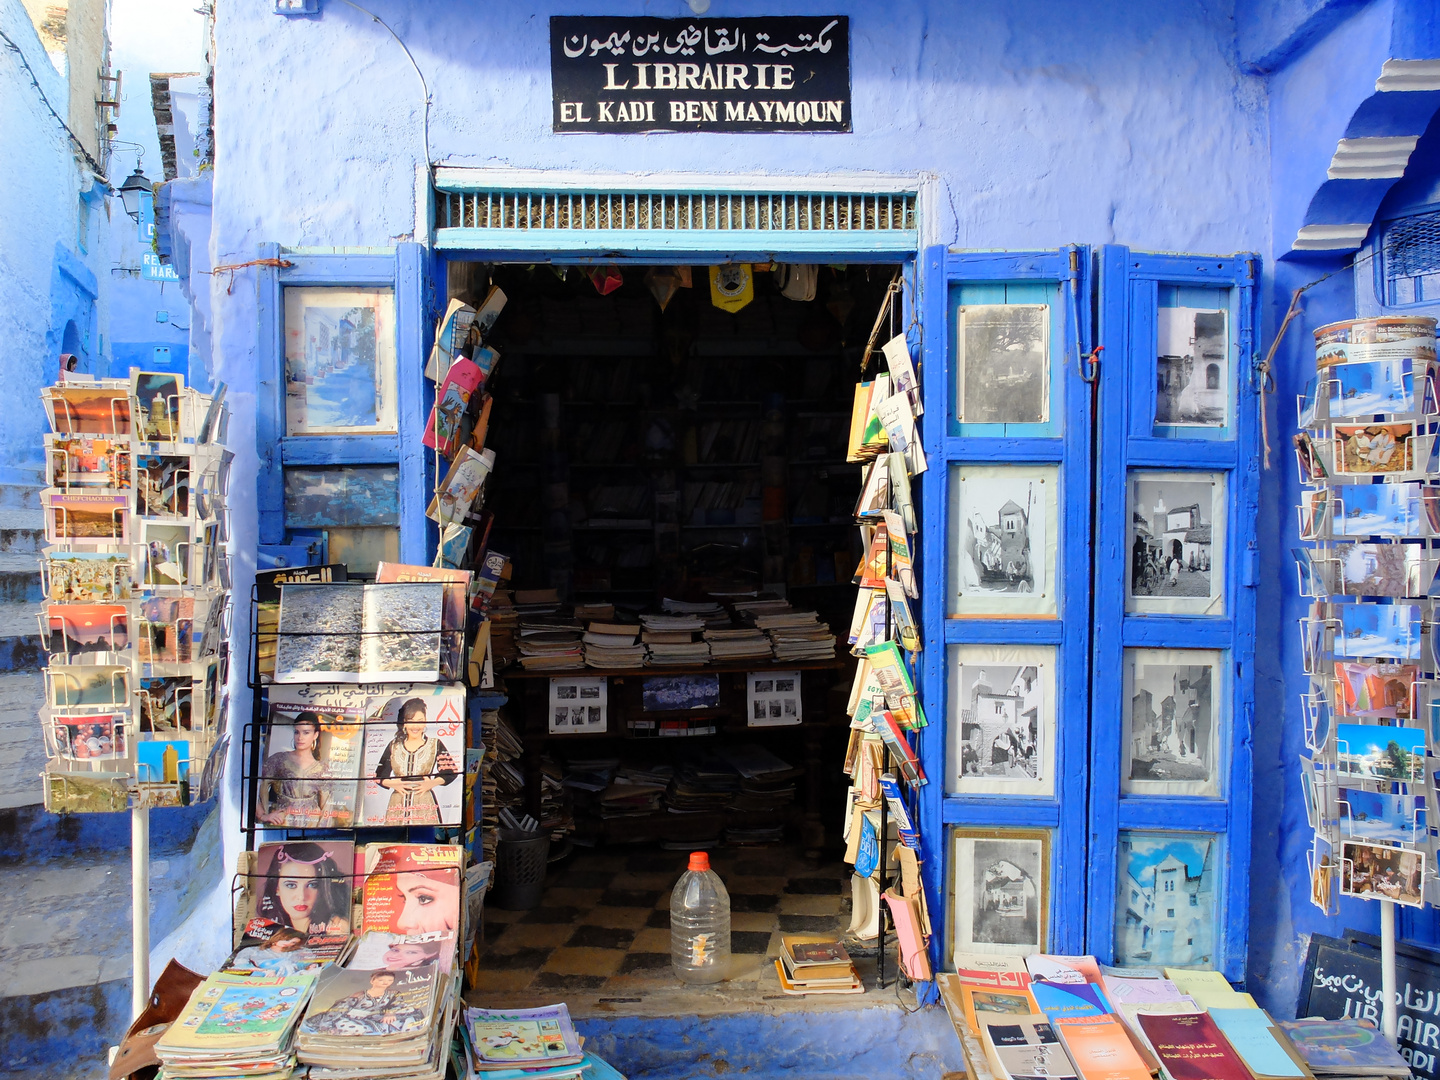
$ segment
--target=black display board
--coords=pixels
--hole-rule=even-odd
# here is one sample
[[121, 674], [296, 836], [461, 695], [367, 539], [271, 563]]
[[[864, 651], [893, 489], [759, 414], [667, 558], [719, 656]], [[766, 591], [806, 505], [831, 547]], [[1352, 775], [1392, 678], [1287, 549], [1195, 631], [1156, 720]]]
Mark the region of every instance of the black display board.
[[[1347, 930], [1344, 939], [1317, 935], [1311, 937], [1297, 1011], [1298, 1017], [1317, 1016], [1329, 1019], [1356, 1018], [1381, 1026], [1382, 999], [1379, 938]], [[1397, 943], [1396, 954], [1398, 1006], [1397, 1041], [1403, 1056], [1410, 1062], [1413, 1074], [1423, 1080], [1440, 1080], [1440, 972], [1440, 953]]]
[[553, 131], [567, 133], [608, 133], [665, 131], [750, 132], [849, 132], [851, 128], [850, 48], [847, 16], [795, 16], [724, 19], [668, 19], [648, 17], [551, 17], [550, 21], [552, 76]]

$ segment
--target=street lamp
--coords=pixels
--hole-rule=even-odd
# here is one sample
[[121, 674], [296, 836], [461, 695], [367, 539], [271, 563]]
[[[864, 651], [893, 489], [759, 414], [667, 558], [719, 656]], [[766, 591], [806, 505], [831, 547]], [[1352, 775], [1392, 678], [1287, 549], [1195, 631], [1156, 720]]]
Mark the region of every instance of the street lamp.
[[137, 162], [134, 172], [124, 181], [119, 190], [126, 213], [135, 221], [139, 222], [142, 195], [153, 194], [152, 182], [145, 176]]

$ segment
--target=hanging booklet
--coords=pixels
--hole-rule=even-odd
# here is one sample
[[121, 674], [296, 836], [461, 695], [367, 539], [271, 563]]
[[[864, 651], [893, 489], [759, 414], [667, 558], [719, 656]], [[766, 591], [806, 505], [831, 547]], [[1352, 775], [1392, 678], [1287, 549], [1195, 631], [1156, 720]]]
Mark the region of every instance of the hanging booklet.
[[890, 455], [882, 455], [866, 466], [861, 493], [854, 510], [853, 517], [863, 520], [881, 517], [891, 504]]
[[443, 525], [463, 522], [474, 506], [494, 466], [495, 456], [493, 450], [476, 451], [467, 446], [461, 448], [427, 510], [427, 516]]
[[889, 546], [889, 576], [898, 581], [903, 587], [905, 595], [912, 598], [918, 598], [918, 586], [914, 572], [913, 561], [909, 540], [900, 515], [892, 511], [886, 511], [884, 515], [885, 529]]
[[484, 382], [485, 376], [481, 368], [471, 361], [462, 359], [455, 362], [448, 371], [437, 393], [422, 441], [423, 445], [435, 449], [447, 459], [453, 456], [460, 444], [461, 430], [471, 397]]
[[885, 590], [896, 640], [908, 652], [918, 652], [921, 648], [918, 626], [911, 611], [904, 589], [899, 581], [889, 578], [885, 583]]
[[907, 398], [902, 394], [894, 394], [880, 403], [878, 413], [885, 430], [890, 450], [903, 455], [906, 463], [906, 470], [910, 477], [922, 473], [927, 469], [926, 456], [920, 444], [913, 411]]
[[914, 415], [919, 417], [924, 412], [919, 388], [905, 335], [902, 333], [890, 339], [882, 348], [895, 392], [904, 394], [909, 401]]
[[883, 689], [888, 710], [893, 714], [897, 722], [907, 730], [917, 730], [926, 726], [928, 722], [918, 699], [907, 667], [895, 643], [887, 642], [867, 648], [866, 653], [873, 667], [874, 676]]
[[464, 346], [476, 314], [475, 309], [457, 299], [452, 298], [437, 328], [434, 342], [424, 372], [425, 377], [437, 382], [445, 376], [457, 352]]
[[904, 525], [904, 531], [907, 536], [915, 534], [917, 526], [904, 454], [892, 453], [887, 456], [887, 470], [890, 486], [890, 506], [900, 517]]

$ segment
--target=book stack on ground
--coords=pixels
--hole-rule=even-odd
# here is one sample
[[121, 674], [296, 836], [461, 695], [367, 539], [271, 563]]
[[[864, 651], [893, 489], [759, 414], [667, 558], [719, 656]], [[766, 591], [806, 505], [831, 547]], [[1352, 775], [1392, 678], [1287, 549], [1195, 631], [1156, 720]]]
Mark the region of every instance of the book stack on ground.
[[401, 968], [326, 968], [319, 976], [310, 1008], [300, 1026], [295, 1048], [300, 1062], [310, 1067], [309, 1076], [315, 1080], [385, 1079], [444, 1080], [457, 1011], [456, 974], [442, 972], [436, 962]]
[[681, 761], [676, 768], [674, 777], [665, 792], [664, 802], [670, 813], [699, 813], [721, 811], [729, 808], [740, 786], [740, 776], [729, 763], [714, 755], [693, 756]]
[[693, 613], [675, 614], [646, 614], [640, 615], [642, 626], [642, 640], [647, 650], [646, 664], [654, 666], [704, 664], [710, 661], [711, 655], [709, 643], [695, 638], [706, 628], [703, 615]]
[[258, 1080], [283, 1080], [291, 1076], [296, 1060], [293, 1046], [296, 1027], [316, 985], [316, 975], [308, 972], [282, 977], [247, 976], [220, 972], [209, 976], [191, 995], [183, 1011], [154, 1046], [166, 1077], [200, 1079], [241, 1076]]
[[646, 816], [658, 809], [669, 782], [669, 776], [661, 772], [637, 767], [624, 767], [617, 770], [611, 782], [600, 795], [598, 801], [601, 818], [606, 819], [621, 817]]
[[777, 813], [795, 800], [797, 779], [804, 774], [804, 770], [793, 766], [765, 748], [753, 743], [724, 748], [718, 753], [740, 775], [739, 789], [728, 808], [742, 812]]
[[644, 666], [646, 649], [639, 641], [640, 625], [611, 621], [590, 621], [583, 638], [585, 664], [590, 667], [612, 669], [638, 668]]
[[526, 670], [541, 671], [558, 671], [579, 669], [585, 666], [584, 646], [582, 640], [584, 624], [570, 617], [561, 615], [548, 603], [534, 604], [517, 604], [519, 637], [518, 646], [522, 665]]
[[832, 935], [786, 935], [781, 938], [781, 956], [774, 962], [782, 990], [786, 995], [835, 994], [849, 994], [864, 993], [864, 988], [852, 961], [838, 938]]
[[580, 1080], [581, 1076], [594, 1080], [614, 1073], [591, 1069], [564, 1003], [540, 1008], [508, 1010], [465, 1008], [461, 1028], [461, 1044], [465, 1058], [462, 1076], [495, 1080], [523, 1077], [527, 1080]]

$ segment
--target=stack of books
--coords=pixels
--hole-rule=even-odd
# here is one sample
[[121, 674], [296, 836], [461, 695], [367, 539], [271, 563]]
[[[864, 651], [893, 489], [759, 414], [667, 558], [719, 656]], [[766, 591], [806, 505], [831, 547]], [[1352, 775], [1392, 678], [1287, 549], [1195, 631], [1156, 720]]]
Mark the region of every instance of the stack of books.
[[167, 1077], [197, 1079], [242, 1076], [263, 1080], [283, 1080], [290, 1077], [296, 1062], [293, 1044], [296, 1028], [316, 985], [316, 974], [307, 972], [284, 977], [261, 977], [219, 972], [208, 977], [194, 992], [175, 1021], [154, 1046]]
[[1412, 1075], [1410, 1067], [1391, 1042], [1368, 1022], [1348, 1018], [1333, 1020], [1309, 1018], [1280, 1022], [1279, 1026], [1310, 1070], [1318, 1077], [1405, 1077]]
[[708, 642], [712, 658], [717, 661], [753, 659], [769, 659], [773, 654], [771, 639], [757, 627], [727, 628], [718, 629], [705, 629], [704, 638]]
[[554, 604], [517, 604], [519, 637], [518, 646], [522, 665], [526, 670], [545, 671], [557, 671], [581, 669], [585, 666], [585, 654], [582, 639], [583, 623], [558, 613]]
[[638, 668], [644, 665], [646, 649], [639, 641], [640, 625], [610, 621], [590, 621], [583, 637], [585, 666], [600, 668]]
[[791, 661], [811, 659], [829, 659], [834, 656], [836, 639], [828, 626], [820, 620], [816, 611], [794, 609], [785, 601], [761, 601], [737, 606], [737, 610], [744, 609], [744, 614], [753, 621], [753, 625], [768, 636], [773, 646], [773, 655], [777, 661]]
[[698, 756], [681, 761], [665, 793], [665, 805], [671, 813], [699, 813], [721, 811], [729, 808], [740, 786], [740, 776], [729, 763], [715, 756]]
[[438, 961], [407, 967], [328, 967], [319, 977], [309, 1010], [300, 1025], [296, 1045], [298, 1061], [310, 1067], [309, 1076], [317, 1080], [338, 1080], [342, 1077], [391, 1078], [395, 1080], [444, 1080], [457, 1012], [456, 974], [442, 972]]
[[838, 938], [832, 935], [787, 935], [782, 935], [781, 956], [774, 961], [782, 992], [796, 996], [816, 994], [857, 994], [865, 991], [851, 959]]
[[579, 1080], [583, 1074], [590, 1077], [607, 1075], [600, 1071], [586, 1072], [588, 1063], [565, 1005], [560, 1004], [540, 1008], [508, 1010], [465, 1008], [461, 1027], [461, 1044], [465, 1059], [463, 1077], [482, 1078], [503, 1072], [506, 1077], [523, 1074], [527, 1080]]
[[642, 614], [640, 618], [643, 627], [642, 639], [647, 650], [646, 664], [659, 666], [709, 663], [711, 656], [709, 643], [695, 637], [705, 629], [705, 618], [699, 614]]
[[489, 605], [490, 643], [495, 666], [499, 668], [514, 662], [519, 656], [517, 639], [518, 631], [518, 613], [515, 607], [511, 591], [507, 589], [496, 589]]
[[619, 769], [598, 800], [601, 819], [624, 817], [646, 816], [659, 809], [661, 799], [669, 782], [669, 777], [650, 770], [629, 767]]

